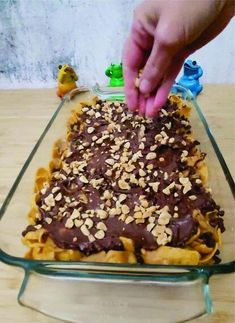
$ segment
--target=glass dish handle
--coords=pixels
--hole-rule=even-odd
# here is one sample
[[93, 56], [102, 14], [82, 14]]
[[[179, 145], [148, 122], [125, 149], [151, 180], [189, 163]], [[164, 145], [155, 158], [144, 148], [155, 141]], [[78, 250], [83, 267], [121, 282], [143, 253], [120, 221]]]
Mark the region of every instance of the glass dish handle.
[[97, 323], [122, 323], [132, 321], [136, 323], [169, 322], [185, 322], [212, 312], [212, 304], [209, 292], [208, 277], [204, 272], [190, 272], [182, 274], [181, 279], [175, 281], [171, 278], [160, 274], [160, 279], [156, 276], [148, 277], [140, 277], [137, 281], [126, 277], [117, 279], [104, 277], [104, 275], [98, 279], [94, 277], [87, 277], [82, 273], [76, 273], [76, 277], [72, 278], [57, 274], [53, 275], [43, 275], [38, 272], [26, 270], [24, 279], [18, 296], [18, 300], [20, 304], [36, 310], [44, 314], [55, 317], [62, 320], [72, 322], [91, 323], [95, 321]]

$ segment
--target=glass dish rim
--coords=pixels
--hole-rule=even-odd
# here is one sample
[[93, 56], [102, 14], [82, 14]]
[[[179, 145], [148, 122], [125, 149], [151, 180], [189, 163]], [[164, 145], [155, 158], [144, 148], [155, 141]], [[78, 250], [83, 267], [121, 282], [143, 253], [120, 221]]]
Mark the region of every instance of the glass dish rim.
[[[189, 273], [190, 272], [204, 273], [209, 276], [215, 274], [219, 274], [235, 272], [235, 260], [220, 264], [190, 266], [182, 265], [158, 265], [136, 264], [132, 265], [128, 264], [116, 264], [92, 262], [66, 261], [52, 261], [27, 259], [22, 257], [15, 257], [3, 251], [0, 245], [0, 261], [13, 266], [17, 266], [27, 270], [31, 270], [46, 275], [51, 275], [60, 273], [63, 274], [66, 269], [58, 268], [65, 266], [68, 268], [73, 266], [77, 266], [77, 269], [82, 271], [89, 267], [89, 271], [94, 271], [95, 273], [97, 267], [101, 267], [114, 270], [110, 273], [115, 275], [115, 269], [117, 269], [116, 273], [118, 276], [118, 269], [123, 268], [127, 270], [131, 268], [138, 268], [143, 273], [149, 269], [167, 269], [184, 270]], [[72, 95], [76, 94], [76, 93], [89, 91], [95, 94], [93, 96], [102, 96], [112, 100], [123, 100], [124, 96], [123, 88], [118, 88], [100, 87], [97, 83], [94, 87], [84, 88], [82, 90], [76, 89], [64, 97], [56, 109], [25, 162], [10, 190], [5, 199], [0, 210], [0, 222], [4, 215], [5, 211], [13, 196], [24, 174], [41, 143], [43, 139], [56, 119], [57, 116], [66, 102], [70, 101]], [[196, 110], [199, 117], [205, 129], [226, 178], [230, 187], [231, 191], [234, 197], [234, 191], [235, 184], [231, 174], [207, 122], [195, 98], [189, 90], [178, 85], [179, 84], [174, 84], [173, 88], [178, 91], [181, 92], [184, 98], [191, 101]], [[130, 271], [130, 279], [135, 273], [134, 271]], [[67, 271], [67, 276], [71, 275], [71, 272]]]

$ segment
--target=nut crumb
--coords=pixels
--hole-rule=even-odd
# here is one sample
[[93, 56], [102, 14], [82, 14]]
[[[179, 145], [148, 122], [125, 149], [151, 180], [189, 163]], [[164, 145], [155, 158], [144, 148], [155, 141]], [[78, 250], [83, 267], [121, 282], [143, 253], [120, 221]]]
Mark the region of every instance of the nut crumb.
[[155, 159], [157, 155], [155, 154], [157, 153], [151, 152], [147, 154], [146, 157], [147, 160], [151, 160]]
[[95, 128], [93, 127], [88, 127], [87, 131], [90, 135], [93, 131], [94, 133]]
[[100, 230], [95, 233], [95, 238], [96, 238], [100, 240], [104, 238], [105, 236], [105, 232], [102, 230]]

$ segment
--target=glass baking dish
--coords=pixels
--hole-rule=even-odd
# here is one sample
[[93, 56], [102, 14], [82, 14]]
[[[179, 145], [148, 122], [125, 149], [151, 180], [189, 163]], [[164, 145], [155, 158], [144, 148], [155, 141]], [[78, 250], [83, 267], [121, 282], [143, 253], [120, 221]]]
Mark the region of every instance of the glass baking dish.
[[23, 268], [25, 273], [18, 297], [19, 303], [54, 317], [73, 322], [94, 322], [98, 323], [113, 322], [128, 322], [133, 318], [136, 323], [145, 322], [182, 322], [213, 311], [212, 304], [209, 292], [209, 279], [211, 275], [234, 272], [234, 244], [235, 240], [234, 231], [234, 182], [204, 117], [198, 105], [188, 90], [176, 85], [173, 90], [180, 92], [182, 96], [192, 107], [190, 118], [195, 138], [201, 142], [201, 150], [207, 153], [207, 161], [209, 172], [209, 182], [215, 199], [225, 212], [224, 221], [226, 230], [222, 237], [223, 243], [220, 249], [221, 263], [207, 266], [134, 265], [128, 265], [82, 262], [44, 261], [31, 260], [23, 258], [26, 249], [21, 242], [21, 233], [27, 225], [27, 214], [29, 210], [36, 170], [40, 167], [46, 167], [51, 159], [52, 146], [57, 139], [64, 137], [66, 129], [66, 124], [73, 106], [82, 101], [88, 100], [95, 95], [102, 99], [113, 100], [124, 100], [123, 88], [102, 88], [97, 85], [89, 90], [85, 89], [71, 93], [61, 102], [29, 156], [9, 193], [0, 211], [0, 260], [8, 264]]

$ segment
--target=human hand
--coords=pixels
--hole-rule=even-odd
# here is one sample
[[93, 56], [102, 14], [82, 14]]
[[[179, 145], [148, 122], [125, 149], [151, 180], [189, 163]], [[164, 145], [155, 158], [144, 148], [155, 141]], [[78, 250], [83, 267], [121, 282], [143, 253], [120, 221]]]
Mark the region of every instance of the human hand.
[[[135, 9], [133, 22], [130, 34], [126, 42], [124, 50], [123, 62], [125, 82], [125, 91], [128, 108], [132, 111], [138, 110], [140, 114], [153, 117], [165, 102], [176, 77], [180, 70], [185, 59], [191, 54], [203, 46], [219, 34], [226, 26], [234, 14], [234, 4], [233, 0], [146, 0]], [[135, 81], [138, 76], [140, 69], [144, 69], [140, 78], [140, 83], [139, 90], [135, 85]]]

